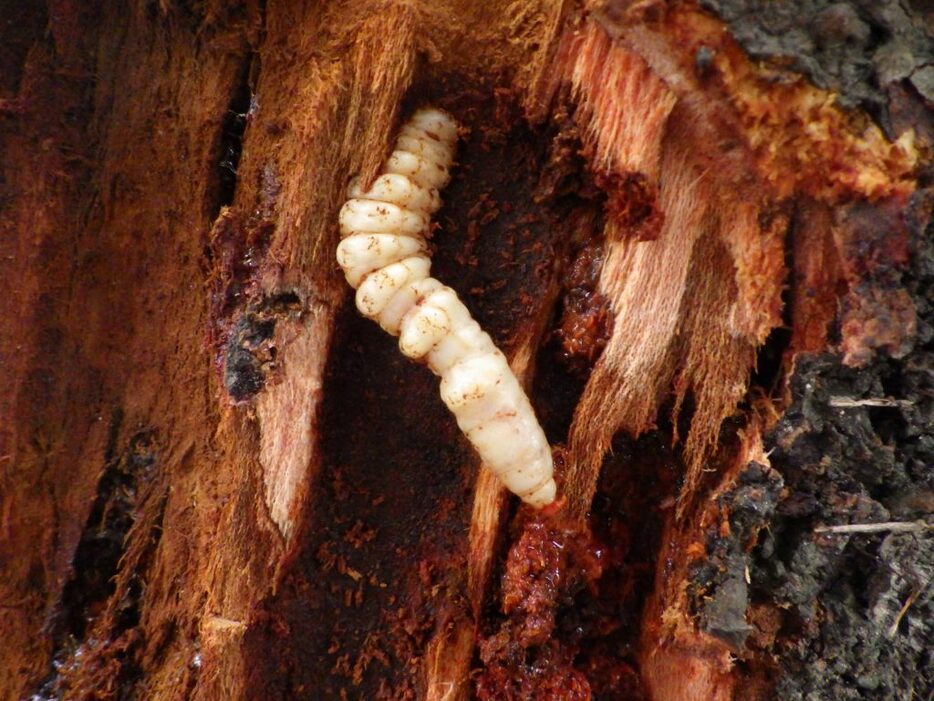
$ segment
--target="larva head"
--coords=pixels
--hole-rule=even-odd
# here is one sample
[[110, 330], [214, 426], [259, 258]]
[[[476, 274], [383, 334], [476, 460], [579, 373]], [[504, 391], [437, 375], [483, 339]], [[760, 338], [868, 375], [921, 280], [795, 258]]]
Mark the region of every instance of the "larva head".
[[445, 111], [437, 108], [421, 108], [414, 113], [408, 124], [423, 131], [431, 137], [443, 142], [452, 147], [457, 142], [457, 124], [453, 117]]

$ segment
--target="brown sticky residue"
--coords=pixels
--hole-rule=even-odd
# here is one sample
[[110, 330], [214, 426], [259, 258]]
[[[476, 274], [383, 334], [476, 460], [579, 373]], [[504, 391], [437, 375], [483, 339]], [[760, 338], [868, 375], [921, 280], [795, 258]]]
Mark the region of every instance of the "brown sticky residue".
[[487, 645], [481, 648], [481, 658], [490, 666], [477, 678], [476, 697], [479, 701], [517, 701], [529, 699], [552, 699], [556, 701], [587, 701], [592, 698], [591, 689], [585, 675], [571, 666], [568, 652], [554, 643], [549, 643], [541, 648], [536, 657], [535, 667], [520, 666], [510, 661], [502, 662], [496, 657], [504, 652]]
[[[207, 272], [210, 317], [208, 327], [208, 338], [218, 369], [226, 373], [228, 369], [224, 354], [229, 353], [230, 340], [237, 341], [236, 336], [245, 334], [243, 319], [238, 313], [257, 303], [255, 298], [260, 294], [258, 279], [275, 226], [277, 205], [280, 187], [277, 171], [273, 164], [267, 164], [261, 172], [257, 190], [257, 205], [249, 216], [244, 216], [238, 208], [223, 207], [211, 229], [207, 251], [209, 268]], [[252, 387], [248, 391], [232, 390], [230, 380], [226, 377], [225, 384], [233, 399], [239, 401], [259, 390]]]
[[553, 639], [559, 606], [574, 597], [579, 591], [592, 586], [601, 574], [603, 553], [593, 542], [589, 533], [581, 531], [564, 511], [550, 517], [540, 513], [530, 514], [509, 552], [502, 580], [502, 611], [507, 617], [498, 631], [480, 644], [480, 656], [485, 666], [477, 681], [478, 699], [514, 699], [551, 698], [569, 701], [590, 698], [590, 687], [584, 674], [572, 667], [576, 649]]
[[[600, 554], [598, 550], [582, 549], [583, 535], [561, 524], [545, 523], [536, 519], [526, 525], [510, 550], [502, 583], [502, 608], [504, 613], [512, 618], [516, 629], [516, 642], [524, 648], [545, 643], [553, 633], [559, 596], [579, 585], [595, 579], [600, 573]], [[577, 573], [568, 569], [571, 562], [582, 570]], [[573, 581], [577, 577], [581, 582]]]
[[[481, 698], [532, 699], [622, 698], [638, 701], [647, 698], [640, 679], [638, 654], [642, 609], [652, 585], [664, 518], [675, 485], [677, 461], [657, 433], [635, 442], [621, 441], [614, 445], [616, 452], [605, 463], [589, 520], [584, 526], [571, 512], [559, 506], [549, 513], [521, 510], [515, 522], [511, 548], [505, 560], [499, 599], [502, 618], [480, 645], [483, 667], [476, 680]], [[566, 453], [558, 449], [556, 457], [559, 469]], [[558, 679], [565, 685], [560, 693], [553, 689]]]
[[560, 344], [559, 359], [576, 373], [588, 372], [604, 350], [612, 325], [612, 320], [607, 299], [597, 289], [600, 273], [603, 263], [603, 243], [592, 243], [580, 250], [565, 274], [564, 286], [566, 290], [563, 299], [563, 307], [559, 326], [555, 333]]

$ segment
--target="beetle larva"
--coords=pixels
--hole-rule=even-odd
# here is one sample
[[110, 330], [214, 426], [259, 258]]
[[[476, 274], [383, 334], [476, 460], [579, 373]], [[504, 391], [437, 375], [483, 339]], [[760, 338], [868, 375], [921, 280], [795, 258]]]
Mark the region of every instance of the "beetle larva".
[[399, 337], [400, 350], [411, 359], [423, 360], [441, 380], [441, 397], [484, 462], [511, 491], [536, 508], [552, 503], [556, 495], [551, 450], [529, 401], [504, 357], [452, 289], [431, 277], [427, 242], [431, 216], [441, 205], [438, 191], [448, 183], [457, 137], [457, 125], [450, 115], [438, 109], [419, 109], [402, 128], [384, 170], [365, 192], [356, 180], [349, 185], [349, 198], [338, 215], [342, 240], [337, 249], [337, 259], [356, 295], [356, 306], [363, 315], [378, 322], [384, 330]]

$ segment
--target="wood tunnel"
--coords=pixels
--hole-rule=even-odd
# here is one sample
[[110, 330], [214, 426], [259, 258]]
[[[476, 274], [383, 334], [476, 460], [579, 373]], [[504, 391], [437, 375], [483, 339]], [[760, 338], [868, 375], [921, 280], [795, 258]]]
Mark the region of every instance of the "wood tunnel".
[[[0, 413], [0, 699], [515, 699], [683, 701], [929, 698], [934, 691], [934, 311], [934, 169], [934, 11], [925, 0], [777, 3], [758, 0], [323, 0], [139, 0], [128, 2], [0, 2], [0, 366], [6, 379]], [[432, 240], [433, 274], [452, 287], [511, 360], [554, 447], [560, 504], [541, 513], [520, 504], [482, 466], [440, 400], [432, 373], [400, 355], [393, 339], [357, 314], [335, 259], [338, 214], [350, 177], [374, 178], [404, 118], [424, 104], [448, 109], [463, 127], [456, 164]]]

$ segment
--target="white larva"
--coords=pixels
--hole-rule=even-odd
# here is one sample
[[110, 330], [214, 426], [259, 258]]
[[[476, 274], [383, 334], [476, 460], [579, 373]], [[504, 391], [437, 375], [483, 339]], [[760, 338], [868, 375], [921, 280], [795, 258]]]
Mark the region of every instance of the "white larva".
[[428, 108], [418, 110], [400, 131], [395, 148], [381, 174], [364, 193], [358, 181], [352, 181], [338, 219], [342, 238], [336, 256], [349, 284], [356, 289], [356, 307], [365, 316], [378, 322], [385, 331], [398, 336], [400, 349], [407, 357], [424, 361], [441, 380], [441, 397], [485, 463], [513, 493], [537, 508], [553, 503], [556, 495], [551, 450], [528, 399], [502, 353], [472, 317], [455, 292], [431, 276], [426, 244], [431, 215], [442, 205], [438, 191], [448, 183], [457, 137], [457, 125], [451, 116], [441, 110]]

